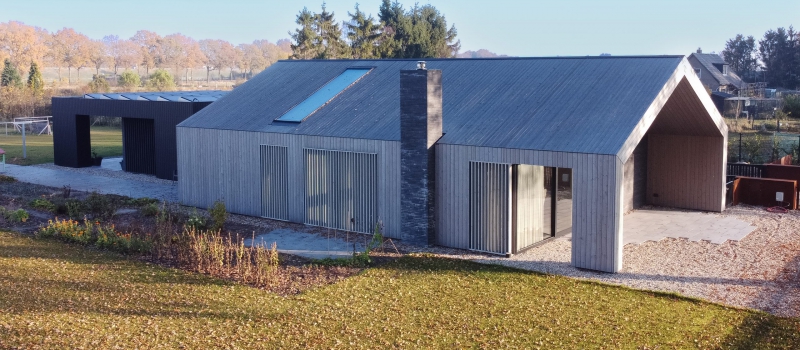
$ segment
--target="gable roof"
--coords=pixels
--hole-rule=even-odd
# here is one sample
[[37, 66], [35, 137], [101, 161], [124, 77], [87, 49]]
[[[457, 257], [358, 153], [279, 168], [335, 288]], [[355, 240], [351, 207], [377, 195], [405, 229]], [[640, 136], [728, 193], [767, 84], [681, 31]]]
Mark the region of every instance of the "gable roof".
[[[599, 57], [476, 59], [427, 59], [427, 68], [443, 70], [443, 127], [445, 134], [438, 143], [510, 148], [605, 154], [617, 154], [684, 60], [682, 56], [621, 57]], [[416, 60], [312, 60], [308, 61], [280, 61], [183, 122], [178, 127], [208, 128], [400, 141], [399, 71], [416, 68]], [[372, 71], [300, 123], [289, 125], [273, 121], [348, 68], [348, 67], [375, 67]]]
[[732, 85], [740, 89], [744, 83], [739, 76], [730, 69], [728, 75], [723, 75], [722, 72], [714, 65], [728, 65], [728, 63], [724, 61], [720, 55], [717, 54], [693, 53], [689, 56], [695, 57], [699, 63], [703, 65], [721, 85]]

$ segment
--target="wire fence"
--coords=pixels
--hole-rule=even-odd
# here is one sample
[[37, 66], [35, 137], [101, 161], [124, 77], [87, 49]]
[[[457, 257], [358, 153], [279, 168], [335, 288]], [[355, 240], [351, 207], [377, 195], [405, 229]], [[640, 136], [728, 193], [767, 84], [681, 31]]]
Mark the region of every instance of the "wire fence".
[[728, 162], [744, 162], [752, 164], [760, 164], [771, 163], [787, 155], [792, 156], [792, 164], [800, 165], [800, 134], [786, 133], [738, 133], [729, 135], [728, 150]]

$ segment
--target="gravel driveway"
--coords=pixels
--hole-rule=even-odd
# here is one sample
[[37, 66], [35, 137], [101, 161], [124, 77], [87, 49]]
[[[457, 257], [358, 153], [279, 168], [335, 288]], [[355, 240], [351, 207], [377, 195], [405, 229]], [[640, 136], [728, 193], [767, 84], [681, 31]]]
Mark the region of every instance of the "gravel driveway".
[[779, 316], [800, 317], [800, 210], [785, 214], [767, 213], [763, 208], [740, 205], [727, 210], [719, 216], [732, 216], [758, 227], [741, 241], [728, 241], [721, 244], [683, 239], [666, 238], [658, 242], [647, 242], [640, 244], [629, 244], [624, 247], [623, 269], [617, 275], [577, 269], [570, 265], [571, 243], [568, 238], [561, 238], [510, 258], [495, 257], [483, 255], [464, 255], [464, 251], [440, 248], [431, 248], [430, 252], [487, 263], [500, 264], [518, 268], [627, 286], [639, 289], [674, 292], [733, 306], [760, 309]]

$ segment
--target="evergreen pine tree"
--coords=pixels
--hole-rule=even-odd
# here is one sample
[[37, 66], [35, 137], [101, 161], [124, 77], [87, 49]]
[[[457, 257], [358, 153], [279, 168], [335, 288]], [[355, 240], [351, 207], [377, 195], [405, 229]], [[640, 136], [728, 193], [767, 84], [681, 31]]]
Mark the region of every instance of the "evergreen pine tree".
[[317, 45], [320, 49], [316, 58], [325, 59], [337, 59], [350, 57], [350, 50], [348, 46], [342, 38], [342, 31], [338, 23], [336, 23], [333, 12], [328, 12], [324, 3], [322, 4], [322, 12], [314, 16], [314, 28], [317, 33]]
[[300, 28], [296, 29], [295, 32], [290, 34], [294, 42], [291, 46], [293, 53], [291, 58], [296, 59], [311, 59], [317, 57], [319, 51], [317, 34], [314, 29], [315, 21], [315, 16], [305, 8], [297, 15], [296, 24], [300, 25]]
[[27, 87], [35, 94], [39, 94], [43, 91], [44, 87], [44, 83], [43, 78], [40, 71], [37, 63], [32, 62], [30, 68], [27, 83]]
[[22, 80], [16, 68], [9, 59], [6, 59], [4, 63], [4, 68], [1, 76], [0, 77], [0, 85], [5, 87], [9, 86], [14, 87], [22, 87]]
[[347, 13], [350, 17], [350, 22], [345, 24], [347, 31], [347, 37], [350, 42], [353, 57], [361, 59], [370, 59], [379, 57], [378, 52], [378, 41], [381, 37], [381, 33], [380, 26], [371, 15], [367, 16], [364, 12], [361, 12], [357, 3], [355, 7], [355, 13]]

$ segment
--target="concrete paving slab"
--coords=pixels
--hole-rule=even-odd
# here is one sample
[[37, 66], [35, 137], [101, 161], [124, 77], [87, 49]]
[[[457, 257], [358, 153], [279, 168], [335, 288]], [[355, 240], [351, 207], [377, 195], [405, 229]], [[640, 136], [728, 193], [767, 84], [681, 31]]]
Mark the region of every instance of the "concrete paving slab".
[[639, 244], [649, 241], [659, 241], [665, 238], [685, 238], [691, 241], [699, 241], [704, 240], [719, 244], [723, 243], [728, 240], [737, 241], [742, 239], [756, 228], [748, 223], [732, 217], [720, 217], [712, 213], [678, 211], [666, 210], [637, 210], [623, 217], [623, 244]]
[[101, 168], [113, 171], [122, 171], [121, 165], [122, 157], [115, 157], [111, 158], [103, 158], [101, 165]]
[[[276, 243], [278, 251], [283, 253], [295, 255], [313, 259], [336, 258], [347, 258], [352, 257], [354, 249], [354, 241], [347, 242], [341, 237], [325, 237], [320, 235], [295, 231], [287, 229], [278, 229], [267, 233], [258, 235], [253, 239], [245, 239], [245, 245], [250, 246], [255, 245], [267, 247], [271, 246], [273, 242]], [[359, 252], [364, 250], [363, 244], [359, 243], [355, 243], [355, 250]]]
[[67, 185], [74, 190], [89, 192], [94, 191], [100, 193], [121, 195], [136, 198], [146, 197], [175, 202], [179, 201], [177, 186], [110, 177], [83, 174], [69, 171], [51, 169], [33, 166], [6, 165], [4, 174], [15, 177], [18, 181], [60, 188]]

